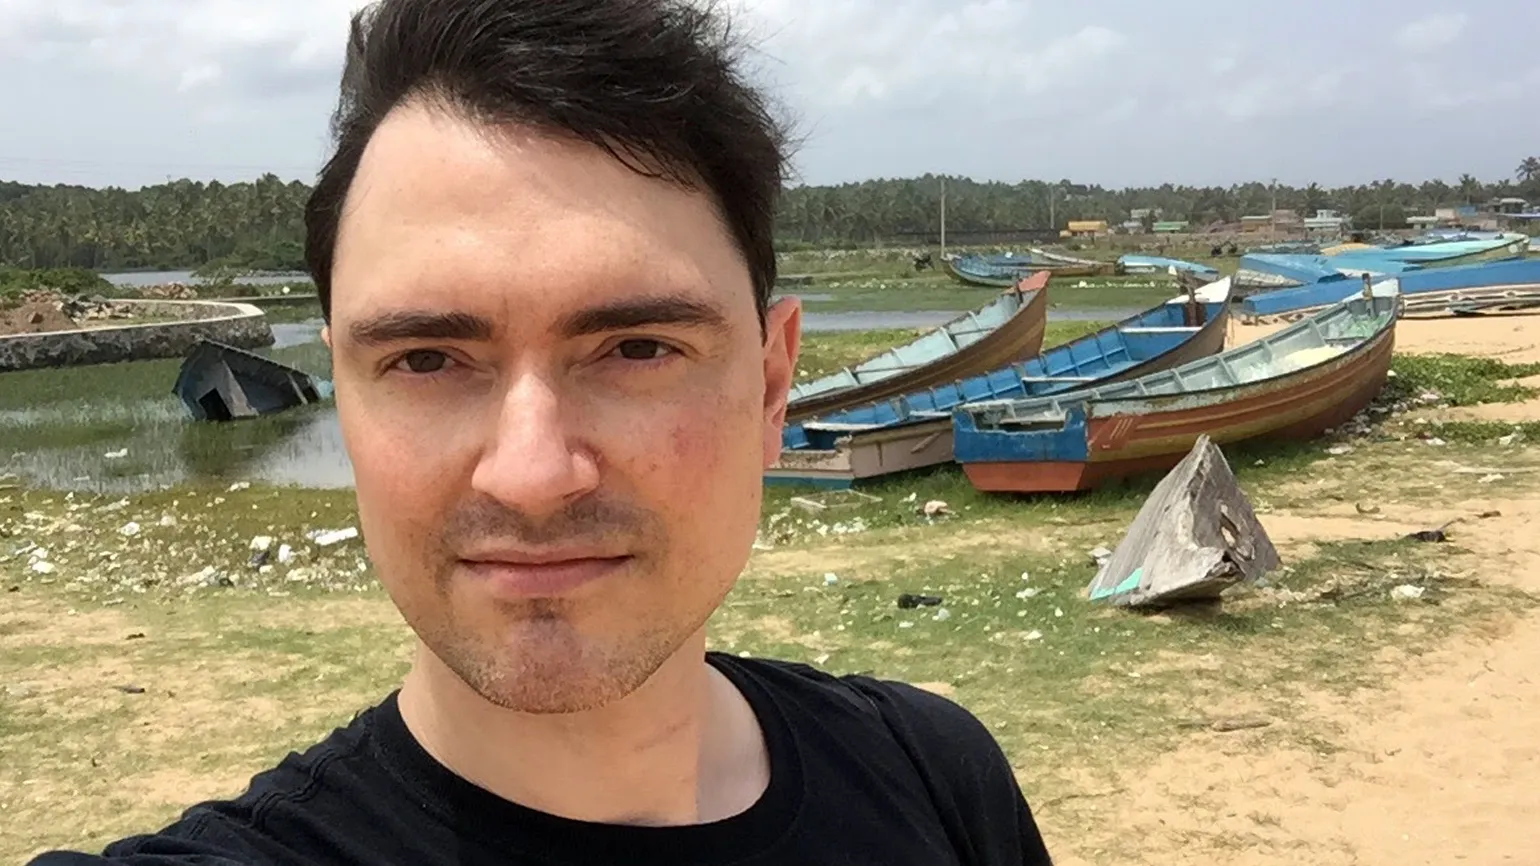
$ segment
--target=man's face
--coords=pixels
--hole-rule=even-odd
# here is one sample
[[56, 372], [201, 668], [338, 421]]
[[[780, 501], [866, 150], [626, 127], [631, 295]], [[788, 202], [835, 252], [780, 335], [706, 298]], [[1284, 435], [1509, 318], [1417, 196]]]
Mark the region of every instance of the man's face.
[[346, 204], [336, 251], [331, 326], [337, 411], [355, 475], [362, 528], [382, 582], [426, 647], [477, 692], [498, 705], [529, 712], [570, 712], [601, 706], [634, 690], [702, 627], [746, 563], [759, 517], [762, 471], [779, 451], [785, 397], [795, 361], [800, 317], [794, 302], [774, 306], [762, 339], [746, 264], [708, 196], [640, 176], [597, 148], [526, 131], [480, 127], [442, 111], [407, 105], [389, 115], [369, 144]]

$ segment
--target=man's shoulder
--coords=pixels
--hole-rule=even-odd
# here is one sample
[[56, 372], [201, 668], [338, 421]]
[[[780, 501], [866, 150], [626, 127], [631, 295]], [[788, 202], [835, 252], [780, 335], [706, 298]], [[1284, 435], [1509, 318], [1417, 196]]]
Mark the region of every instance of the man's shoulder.
[[981, 750], [987, 753], [998, 753], [998, 747], [993, 736], [980, 719], [959, 703], [944, 695], [938, 687], [923, 686], [862, 674], [834, 674], [806, 664], [769, 658], [718, 656], [723, 666], [734, 667], [749, 674], [777, 695], [842, 709], [854, 714], [870, 725], [886, 725], [897, 739], [914, 741], [929, 751], [961, 754]]
[[251, 777], [244, 791], [230, 798], [202, 801], [185, 809], [178, 818], [158, 831], [126, 837], [108, 844], [100, 854], [71, 851], [49, 851], [28, 862], [28, 866], [102, 866], [130, 863], [140, 866], [169, 866], [192, 863], [225, 866], [291, 862], [292, 858], [281, 838], [266, 825], [274, 810], [283, 810], [285, 823], [297, 810], [291, 808], [317, 795], [324, 784], [323, 777], [339, 765], [359, 755], [367, 743], [369, 715], [379, 708], [370, 708], [301, 751], [290, 753], [276, 764]]

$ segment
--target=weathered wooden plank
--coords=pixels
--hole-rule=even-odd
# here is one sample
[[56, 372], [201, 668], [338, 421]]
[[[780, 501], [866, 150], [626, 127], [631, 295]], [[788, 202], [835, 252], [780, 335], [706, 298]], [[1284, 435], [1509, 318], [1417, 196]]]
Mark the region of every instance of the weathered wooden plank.
[[1280, 558], [1218, 447], [1206, 435], [1200, 436], [1192, 451], [1157, 485], [1115, 551], [1089, 585], [1090, 600], [1131, 607], [1161, 606], [1188, 601], [1216, 599], [1227, 588], [1241, 582], [1253, 582], [1281, 564]]

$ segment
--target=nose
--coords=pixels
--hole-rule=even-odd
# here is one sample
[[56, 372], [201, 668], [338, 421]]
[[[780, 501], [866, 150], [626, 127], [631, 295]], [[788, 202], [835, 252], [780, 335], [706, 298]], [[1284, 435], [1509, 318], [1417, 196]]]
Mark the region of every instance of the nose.
[[535, 374], [520, 375], [508, 389], [495, 420], [488, 443], [472, 475], [472, 486], [476, 491], [531, 516], [551, 515], [596, 488], [600, 478], [597, 458], [575, 433], [575, 413], [581, 409], [562, 399], [559, 389]]

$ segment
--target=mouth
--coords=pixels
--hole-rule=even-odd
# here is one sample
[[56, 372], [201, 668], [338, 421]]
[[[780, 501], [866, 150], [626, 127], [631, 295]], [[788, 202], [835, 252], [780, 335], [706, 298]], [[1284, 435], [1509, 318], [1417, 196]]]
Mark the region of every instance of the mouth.
[[461, 567], [487, 587], [496, 597], [512, 600], [564, 597], [623, 569], [632, 560], [631, 556], [596, 556], [574, 555], [551, 557], [473, 558], [460, 560]]

